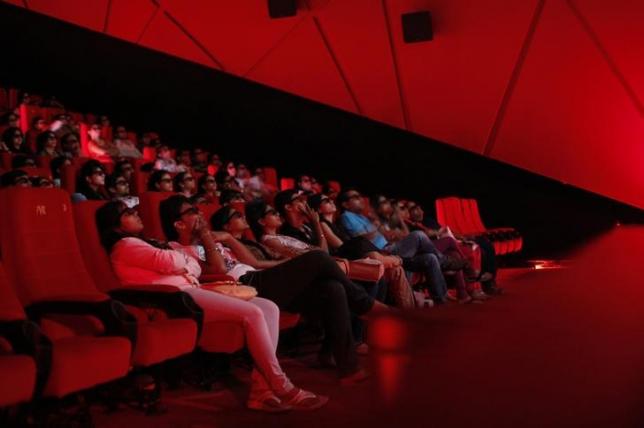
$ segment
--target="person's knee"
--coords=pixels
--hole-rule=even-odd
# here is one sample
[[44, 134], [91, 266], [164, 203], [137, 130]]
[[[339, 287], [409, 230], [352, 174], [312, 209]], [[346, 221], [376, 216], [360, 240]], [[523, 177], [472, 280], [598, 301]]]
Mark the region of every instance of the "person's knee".
[[331, 306], [340, 305], [346, 305], [347, 297], [346, 292], [343, 286], [340, 282], [336, 281], [329, 280], [319, 282], [319, 288], [323, 301], [328, 302]]
[[413, 231], [409, 233], [418, 241], [421, 242], [429, 241], [429, 238], [424, 232], [420, 231], [416, 230], [418, 231]]
[[248, 308], [246, 308], [243, 314], [243, 321], [245, 326], [253, 325], [257, 325], [259, 323], [264, 322], [264, 314], [261, 308], [255, 305], [250, 304]]
[[276, 303], [270, 300], [262, 298], [256, 298], [257, 305], [260, 309], [262, 313], [264, 313], [267, 318], [272, 318], [279, 317], [280, 310]]
[[429, 269], [434, 267], [435, 266], [441, 267], [440, 266], [440, 264], [436, 255], [431, 253], [426, 253], [418, 255], [415, 258], [417, 262], [421, 264], [425, 269]]

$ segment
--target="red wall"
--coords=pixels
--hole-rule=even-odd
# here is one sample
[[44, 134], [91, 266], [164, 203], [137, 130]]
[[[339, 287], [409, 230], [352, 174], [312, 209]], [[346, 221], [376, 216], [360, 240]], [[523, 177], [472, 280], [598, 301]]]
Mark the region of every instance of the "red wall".
[[[301, 0], [297, 17], [271, 20], [264, 0], [213, 1], [209, 0], [28, 0], [10, 2], [98, 31], [218, 69], [427, 136], [644, 208], [644, 126], [642, 101], [644, 97], [644, 2], [625, 0], [485, 0]], [[435, 39], [429, 43], [403, 44], [399, 14], [418, 10], [432, 11]]]

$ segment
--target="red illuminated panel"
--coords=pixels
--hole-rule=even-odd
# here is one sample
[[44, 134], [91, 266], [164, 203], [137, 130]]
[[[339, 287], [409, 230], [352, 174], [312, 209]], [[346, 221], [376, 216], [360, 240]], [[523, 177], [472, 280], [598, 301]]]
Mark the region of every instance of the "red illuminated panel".
[[531, 48], [499, 133], [491, 156], [525, 168], [644, 208], [644, 121], [624, 89], [578, 21], [564, 2], [547, 2]]
[[107, 33], [113, 36], [127, 40], [132, 42], [136, 42], [143, 32], [146, 25], [152, 16], [156, 8], [150, 0], [111, 0], [110, 13], [107, 26]]
[[157, 12], [141, 39], [140, 44], [178, 57], [215, 68], [216, 67], [212, 60], [185, 34], [172, 22], [161, 12]]
[[372, 0], [356, 0], [349, 2], [331, 2], [327, 8], [317, 14], [322, 32], [326, 37], [345, 77], [356, 98], [362, 114], [370, 118], [400, 127], [404, 127], [402, 112], [386, 27], [384, 14], [381, 7]]
[[[410, 130], [426, 135], [475, 152], [482, 153], [535, 8], [537, 1], [517, 1], [497, 0], [481, 2], [462, 0], [388, 0], [386, 3], [399, 64], [403, 90], [409, 114]], [[408, 44], [403, 43], [400, 14], [428, 9], [432, 14], [434, 38], [431, 42]]]
[[269, 19], [267, 1], [249, 0], [221, 1], [202, 0], [165, 0], [162, 5], [174, 17], [180, 21], [221, 63], [226, 71], [241, 75], [245, 73], [292, 29], [305, 13], [300, 11], [297, 17], [278, 19]]
[[644, 54], [642, 50], [644, 43], [644, 2], [633, 1], [609, 2], [601, 0], [570, 1], [582, 17], [588, 24], [606, 51], [628, 83], [632, 87], [638, 98], [640, 105], [644, 102]]
[[308, 18], [302, 21], [279, 46], [252, 71], [247, 77], [270, 86], [300, 95], [304, 97], [350, 111], [356, 111], [351, 97], [312, 19]]

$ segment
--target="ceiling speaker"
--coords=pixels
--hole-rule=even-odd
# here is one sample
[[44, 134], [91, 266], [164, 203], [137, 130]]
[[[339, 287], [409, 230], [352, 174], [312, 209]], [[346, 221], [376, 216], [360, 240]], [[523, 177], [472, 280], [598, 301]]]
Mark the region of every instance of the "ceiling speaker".
[[412, 43], [430, 41], [433, 39], [433, 32], [430, 12], [426, 11], [417, 12], [402, 14], [402, 18], [403, 38], [406, 43]]
[[291, 17], [296, 16], [297, 12], [297, 0], [268, 0], [268, 4], [269, 16], [274, 19], [280, 18]]

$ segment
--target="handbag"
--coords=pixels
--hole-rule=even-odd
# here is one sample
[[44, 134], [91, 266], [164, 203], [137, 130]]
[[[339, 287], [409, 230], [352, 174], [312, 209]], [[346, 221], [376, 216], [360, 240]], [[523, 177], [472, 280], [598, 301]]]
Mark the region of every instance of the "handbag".
[[384, 274], [385, 270], [384, 266], [380, 261], [371, 259], [361, 259], [349, 261], [349, 269], [348, 276], [350, 279], [369, 282], [376, 282], [380, 280]]
[[219, 281], [202, 284], [201, 283], [200, 288], [243, 300], [247, 301], [257, 296], [257, 290], [253, 287], [242, 284], [236, 281]]

